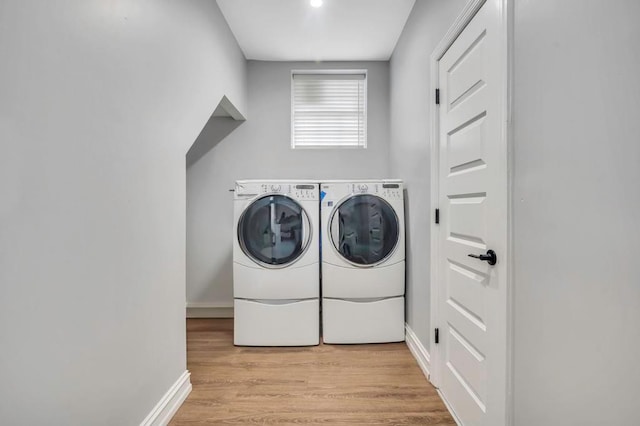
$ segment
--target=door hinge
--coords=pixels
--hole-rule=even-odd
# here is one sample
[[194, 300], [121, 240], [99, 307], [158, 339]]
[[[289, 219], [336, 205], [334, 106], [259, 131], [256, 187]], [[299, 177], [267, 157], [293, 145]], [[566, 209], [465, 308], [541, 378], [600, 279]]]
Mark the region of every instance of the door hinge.
[[439, 224], [440, 222], [440, 213], [439, 208], [436, 208], [435, 211], [435, 224]]
[[434, 332], [435, 336], [435, 344], [439, 344], [439, 328], [435, 328], [435, 334]]
[[440, 89], [435, 89], [435, 104], [438, 105], [440, 104]]

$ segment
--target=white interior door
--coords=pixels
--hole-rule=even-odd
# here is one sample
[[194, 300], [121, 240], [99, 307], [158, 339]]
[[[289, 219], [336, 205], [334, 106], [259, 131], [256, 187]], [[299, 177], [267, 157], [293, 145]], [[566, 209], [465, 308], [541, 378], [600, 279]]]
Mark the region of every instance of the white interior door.
[[[506, 326], [507, 298], [506, 286], [507, 216], [507, 156], [504, 120], [504, 81], [500, 2], [489, 0], [481, 8], [439, 61], [440, 108], [439, 113], [439, 186], [440, 228], [438, 234], [438, 338], [435, 381], [442, 394], [463, 425], [501, 426], [506, 423]], [[486, 256], [489, 249], [497, 254], [497, 263], [477, 258], [482, 255]]]

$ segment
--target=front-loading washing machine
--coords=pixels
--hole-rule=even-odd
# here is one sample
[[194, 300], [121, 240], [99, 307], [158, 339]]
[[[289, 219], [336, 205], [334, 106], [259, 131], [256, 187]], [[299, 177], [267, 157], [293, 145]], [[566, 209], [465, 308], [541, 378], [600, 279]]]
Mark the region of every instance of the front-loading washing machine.
[[234, 344], [250, 346], [302, 346], [319, 344], [319, 188], [317, 183], [301, 181], [251, 181], [237, 181], [234, 193], [233, 277], [234, 297]]
[[322, 269], [322, 317], [323, 339], [324, 343], [375, 343], [403, 341], [405, 336], [404, 328], [405, 320], [405, 253], [403, 184], [401, 180], [379, 180], [375, 181], [330, 181], [321, 183]]

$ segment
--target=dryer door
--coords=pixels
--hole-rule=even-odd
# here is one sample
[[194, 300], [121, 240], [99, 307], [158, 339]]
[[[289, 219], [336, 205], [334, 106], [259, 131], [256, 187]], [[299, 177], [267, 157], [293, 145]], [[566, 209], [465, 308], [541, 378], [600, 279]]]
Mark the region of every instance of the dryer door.
[[296, 262], [304, 253], [307, 249], [311, 240], [311, 230], [310, 221], [303, 207], [290, 197], [283, 195], [266, 195], [256, 200], [248, 206], [242, 215], [238, 223], [237, 236], [240, 247], [246, 255], [259, 265], [272, 268], [281, 268]]
[[383, 262], [392, 255], [398, 245], [400, 229], [397, 215], [391, 205], [386, 201], [378, 196], [367, 194], [358, 194], [347, 198], [335, 208], [330, 220], [330, 233], [333, 246], [344, 259], [353, 265], [365, 267], [374, 266]]

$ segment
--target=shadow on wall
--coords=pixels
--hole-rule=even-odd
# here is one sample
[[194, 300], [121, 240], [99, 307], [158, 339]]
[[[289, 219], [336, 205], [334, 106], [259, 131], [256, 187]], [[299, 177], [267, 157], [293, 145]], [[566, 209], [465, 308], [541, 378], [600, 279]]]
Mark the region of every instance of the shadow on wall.
[[186, 154], [186, 167], [188, 168], [196, 162], [227, 136], [241, 124], [245, 121], [245, 117], [239, 112], [226, 96], [223, 97], [192, 146]]
[[[410, 264], [412, 260], [411, 252], [409, 249], [411, 246], [411, 233], [409, 232], [410, 226], [410, 199], [408, 189], [405, 187], [403, 191], [404, 203], [404, 215], [405, 249], [405, 265]], [[410, 278], [409, 275], [410, 269], [405, 266], [405, 295], [407, 295], [407, 288], [406, 284]], [[410, 307], [407, 304], [405, 307], [405, 319], [406, 321], [409, 314], [408, 308]], [[405, 297], [405, 304], [408, 299], [409, 298]]]

